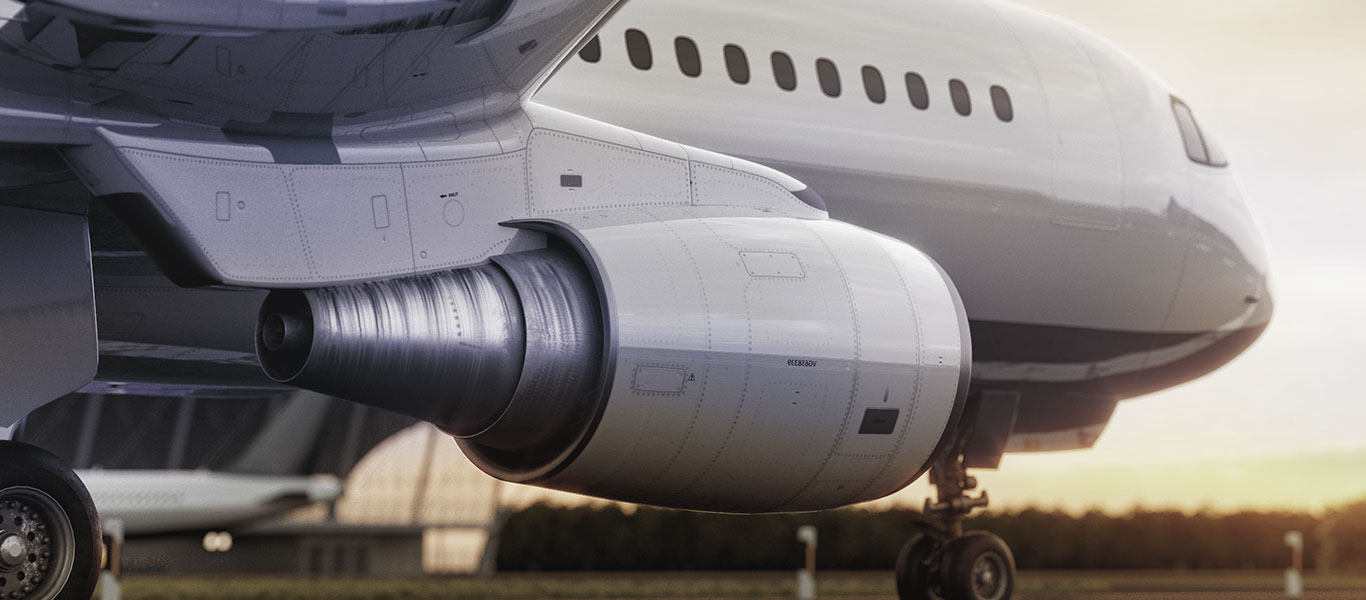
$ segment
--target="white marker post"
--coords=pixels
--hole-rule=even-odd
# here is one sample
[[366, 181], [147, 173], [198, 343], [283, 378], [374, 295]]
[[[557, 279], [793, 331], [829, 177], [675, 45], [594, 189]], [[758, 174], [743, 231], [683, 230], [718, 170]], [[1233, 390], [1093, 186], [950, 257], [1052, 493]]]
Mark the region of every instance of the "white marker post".
[[810, 525], [802, 525], [797, 532], [797, 539], [806, 545], [806, 567], [798, 572], [797, 596], [798, 600], [814, 600], [816, 596], [815, 573], [815, 566], [817, 542], [817, 531], [815, 527]]
[[1303, 581], [1302, 577], [1303, 561], [1303, 537], [1300, 531], [1290, 531], [1285, 534], [1284, 543], [1292, 549], [1292, 567], [1286, 570], [1286, 579], [1285, 590], [1287, 597], [1293, 600], [1297, 600], [1303, 597]]
[[124, 526], [122, 521], [117, 519], [110, 519], [102, 523], [102, 530], [104, 538], [104, 567], [99, 574], [100, 600], [121, 600], [121, 573], [122, 549], [124, 542]]

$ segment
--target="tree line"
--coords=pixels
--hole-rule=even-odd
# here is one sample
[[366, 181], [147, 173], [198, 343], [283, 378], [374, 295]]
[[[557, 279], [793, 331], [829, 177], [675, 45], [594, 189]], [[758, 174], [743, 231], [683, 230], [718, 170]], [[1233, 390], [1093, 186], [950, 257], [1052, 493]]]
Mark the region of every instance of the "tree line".
[[[508, 515], [503, 524], [497, 558], [500, 571], [750, 570], [791, 570], [804, 564], [804, 548], [794, 535], [801, 524], [818, 527], [817, 567], [830, 570], [881, 570], [893, 568], [897, 552], [924, 518], [920, 512], [907, 509], [880, 510], [848, 509], [816, 513], [744, 516], [686, 512], [643, 507], [628, 511], [617, 505], [562, 507], [537, 504]], [[1284, 544], [1284, 533], [1293, 529], [1304, 533], [1306, 569], [1366, 572], [1366, 505], [1366, 501], [1329, 510], [1322, 515], [1294, 512], [1185, 513], [1178, 511], [1137, 509], [1121, 516], [1092, 511], [1080, 515], [1036, 509], [979, 514], [965, 521], [965, 529], [990, 529], [1011, 545], [1020, 569], [1280, 569], [1288, 566], [1290, 551]]]

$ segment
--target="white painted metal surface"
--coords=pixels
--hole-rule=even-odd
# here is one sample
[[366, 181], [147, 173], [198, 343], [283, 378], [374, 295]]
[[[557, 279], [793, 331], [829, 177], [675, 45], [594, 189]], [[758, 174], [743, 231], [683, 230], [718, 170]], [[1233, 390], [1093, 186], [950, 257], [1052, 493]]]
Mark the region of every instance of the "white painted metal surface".
[[[1265, 296], [1266, 260], [1228, 169], [1213, 169], [1187, 161], [1170, 107], [1171, 89], [1113, 47], [1076, 26], [1000, 1], [859, 2], [838, 4], [768, 0], [746, 3], [635, 0], [601, 30], [602, 59], [597, 64], [571, 60], [536, 97], [537, 101], [691, 144], [757, 160], [800, 177], [826, 198], [833, 216], [912, 242], [942, 263], [957, 283], [974, 320], [1141, 332], [1211, 330], [1242, 314], [1244, 290]], [[623, 32], [633, 27], [648, 34], [656, 66], [643, 72], [627, 61]], [[697, 79], [683, 75], [674, 61], [673, 40], [681, 35], [697, 42], [704, 69]], [[726, 43], [746, 49], [753, 81], [740, 86], [729, 79], [721, 53]], [[825, 96], [817, 84], [814, 60], [829, 57], [840, 69], [844, 91], [838, 99]], [[775, 85], [769, 59], [772, 52], [789, 53], [797, 67], [797, 88], [789, 93]], [[883, 105], [868, 101], [858, 73], [865, 64], [879, 69], [890, 93]], [[916, 72], [927, 82], [930, 106], [922, 111], [910, 105], [902, 78]], [[1015, 118], [1007, 124], [994, 116], [988, 89], [995, 84], [1009, 90]], [[948, 85], [953, 78], [966, 82], [974, 109], [966, 118], [953, 110]], [[1227, 292], [1210, 295], [1203, 281], [1230, 279]], [[1187, 249], [1211, 260], [1186, 262]], [[751, 26], [755, 14], [765, 15], [765, 27]]]
[[218, 528], [277, 514], [286, 508], [334, 500], [341, 495], [341, 485], [335, 478], [328, 476], [296, 477], [271, 477], [238, 475], [200, 471], [121, 471], [85, 470], [77, 472], [99, 509], [101, 518], [121, 520], [128, 535], [139, 535]]
[[[664, 218], [644, 209], [651, 221], [593, 227], [596, 214], [575, 215], [565, 220], [580, 229], [607, 278], [619, 334], [615, 375], [601, 421], [580, 456], [540, 485], [622, 500], [732, 512], [817, 510], [885, 496], [905, 486], [925, 467], [960, 397], [967, 339], [950, 283], [926, 256], [905, 244], [840, 222], [783, 218]], [[781, 256], [799, 269], [756, 271], [745, 260], [757, 254]]]
[[[795, 179], [759, 165], [694, 149], [534, 104], [504, 117], [504, 123], [517, 123], [487, 156], [444, 160], [411, 159], [401, 151], [382, 150], [365, 155], [359, 164], [317, 165], [276, 164], [258, 147], [193, 139], [153, 137], [103, 131], [101, 144], [71, 152], [74, 159], [101, 175], [95, 189], [99, 194], [144, 193], [180, 223], [213, 276], [228, 284], [268, 287], [302, 287], [391, 277], [473, 265], [498, 254], [537, 246], [538, 238], [498, 224], [528, 217], [553, 217], [567, 212], [692, 206], [747, 209], [751, 212], [822, 219], [825, 213], [792, 196], [806, 187]], [[444, 146], [468, 148], [464, 139], [423, 144], [423, 151], [440, 154]]]
[[[611, 287], [603, 299], [617, 324], [615, 376], [593, 437], [543, 484], [613, 498], [741, 512], [822, 508], [886, 495], [914, 478], [937, 443], [960, 390], [968, 348], [951, 292], [956, 286], [976, 333], [977, 386], [1123, 398], [1183, 382], [1226, 362], [1260, 334], [1272, 312], [1261, 242], [1230, 173], [1185, 157], [1169, 88], [1110, 46], [1074, 26], [995, 0], [872, 0], [632, 1], [600, 30], [601, 61], [563, 60], [616, 4], [608, 0], [517, 0], [497, 19], [395, 24], [399, 31], [277, 32], [246, 38], [166, 35], [80, 53], [67, 14], [24, 28], [5, 23], [0, 142], [57, 145], [89, 190], [135, 215], [124, 220], [172, 248], [155, 256], [194, 272], [193, 283], [265, 288], [306, 288], [454, 269], [547, 244], [546, 234], [504, 226], [513, 219], [560, 220], [583, 235]], [[1099, 424], [1087, 423], [1029, 438], [1048, 448], [1096, 438]], [[701, 48], [701, 73], [693, 78], [677, 67], [671, 46], [685, 36]], [[651, 39], [653, 67], [631, 66], [623, 37], [633, 27]], [[877, 406], [899, 411], [891, 433], [863, 433], [858, 414]], [[727, 43], [744, 49], [750, 78], [731, 77], [721, 53]], [[797, 85], [789, 92], [775, 82], [775, 52], [795, 62]], [[818, 58], [838, 69], [839, 94], [816, 82]], [[907, 84], [925, 81], [929, 105], [914, 107]], [[89, 12], [101, 9], [83, 0], [49, 0]], [[221, 24], [176, 13], [168, 23]], [[146, 2], [122, 0], [104, 10], [136, 10]], [[534, 103], [528, 98], [558, 68]]]
[[33, 410], [80, 387], [93, 378], [97, 366], [96, 323], [87, 224], [81, 215], [0, 206], [0, 391], [0, 426], [11, 427]]

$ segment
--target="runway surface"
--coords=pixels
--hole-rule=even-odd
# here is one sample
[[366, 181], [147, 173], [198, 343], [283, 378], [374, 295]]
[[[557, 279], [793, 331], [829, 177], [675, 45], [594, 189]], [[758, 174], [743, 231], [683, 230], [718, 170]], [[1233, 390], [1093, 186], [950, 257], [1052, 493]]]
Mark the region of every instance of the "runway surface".
[[[393, 599], [414, 600], [463, 598], [500, 600], [563, 599], [600, 599], [671, 600], [681, 598], [732, 599], [789, 599], [795, 596], [795, 571], [789, 572], [545, 573], [508, 573], [485, 579], [474, 577], [375, 577], [218, 575], [201, 577], [166, 575], [131, 574], [123, 580], [123, 598], [130, 600], [332, 600]], [[1282, 573], [1261, 571], [1235, 572], [1146, 571], [1142, 572], [1024, 572], [1019, 576], [1017, 600], [1137, 600], [1147, 598], [1178, 600], [1278, 600], [1284, 598]], [[827, 572], [818, 574], [819, 597], [826, 600], [896, 600], [891, 572]], [[1342, 600], [1366, 598], [1366, 575], [1307, 575], [1305, 600]]]
[[[1152, 598], [1160, 598], [1164, 600], [1286, 600], [1286, 595], [1282, 592], [1243, 592], [1233, 591], [1215, 592], [1134, 592], [1091, 594], [1052, 595], [1028, 594], [1017, 595], [1015, 600], [1070, 600], [1075, 599], [1098, 600], [1138, 600]], [[1360, 600], [1366, 592], [1362, 591], [1309, 591], [1303, 596], [1303, 600]]]

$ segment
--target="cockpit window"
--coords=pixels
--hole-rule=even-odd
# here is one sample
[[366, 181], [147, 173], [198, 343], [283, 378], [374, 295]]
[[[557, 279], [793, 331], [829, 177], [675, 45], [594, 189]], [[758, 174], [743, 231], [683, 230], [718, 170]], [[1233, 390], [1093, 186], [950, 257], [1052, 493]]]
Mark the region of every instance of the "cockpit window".
[[1209, 156], [1209, 165], [1216, 167], [1224, 167], [1228, 166], [1228, 160], [1221, 149], [1212, 137], [1205, 133], [1202, 128], [1202, 138]]
[[1214, 144], [1213, 140], [1204, 135], [1190, 109], [1184, 102], [1177, 98], [1172, 97], [1172, 106], [1181, 135], [1188, 157], [1196, 163], [1214, 167], [1226, 167], [1229, 163], [1221, 150]]
[[1192, 160], [1199, 163], [1207, 163], [1209, 158], [1189, 107], [1179, 100], [1173, 99], [1173, 108], [1188, 157]]

